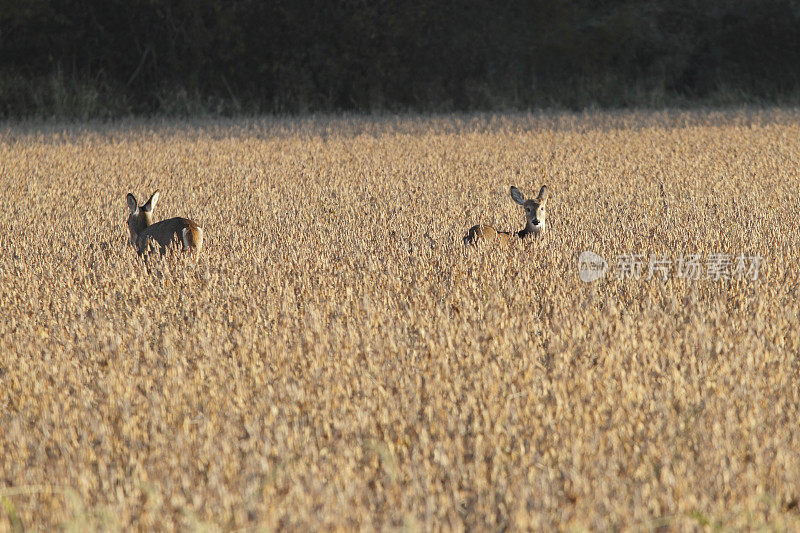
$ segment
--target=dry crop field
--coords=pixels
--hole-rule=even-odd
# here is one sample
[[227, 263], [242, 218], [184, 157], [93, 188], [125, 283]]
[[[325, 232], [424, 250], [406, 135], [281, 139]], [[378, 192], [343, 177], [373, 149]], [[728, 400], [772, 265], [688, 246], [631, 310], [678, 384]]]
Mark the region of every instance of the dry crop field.
[[[800, 528], [800, 195], [800, 110], [768, 110], [207, 120], [80, 124], [0, 123], [0, 530], [33, 529], [409, 529], [700, 529], [753, 527]], [[132, 192], [143, 202], [156, 187], [162, 192], [154, 217], [188, 216], [204, 226], [206, 245], [198, 259], [177, 253], [142, 261], [127, 242], [125, 193]], [[461, 237], [476, 222], [520, 230], [524, 216], [507, 192], [513, 184], [532, 197], [542, 183], [550, 187], [548, 227], [542, 238], [512, 245], [465, 248]], [[587, 284], [578, 275], [578, 255], [588, 249], [608, 261], [606, 276]], [[634, 256], [644, 262], [640, 276], [624, 267]], [[680, 270], [694, 254], [700, 270]], [[725, 256], [725, 269], [712, 269], [712, 258]]]

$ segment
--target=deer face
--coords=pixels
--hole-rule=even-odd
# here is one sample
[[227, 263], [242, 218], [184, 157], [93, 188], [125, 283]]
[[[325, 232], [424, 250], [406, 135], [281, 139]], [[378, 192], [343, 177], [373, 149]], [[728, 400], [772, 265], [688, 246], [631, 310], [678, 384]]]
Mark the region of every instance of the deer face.
[[541, 187], [538, 197], [534, 199], [525, 199], [522, 193], [515, 187], [511, 187], [511, 196], [514, 201], [523, 207], [526, 218], [526, 230], [535, 232], [537, 234], [544, 230], [546, 218], [546, 206], [548, 194], [548, 190], [546, 186]]

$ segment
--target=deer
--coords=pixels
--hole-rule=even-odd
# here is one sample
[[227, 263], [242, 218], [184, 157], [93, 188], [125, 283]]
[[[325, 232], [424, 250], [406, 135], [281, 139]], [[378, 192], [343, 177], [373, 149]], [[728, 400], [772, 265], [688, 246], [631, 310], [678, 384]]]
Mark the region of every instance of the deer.
[[489, 225], [478, 224], [470, 228], [467, 234], [463, 239], [465, 245], [475, 245], [479, 242], [499, 242], [504, 245], [518, 238], [522, 240], [529, 236], [539, 237], [545, 229], [546, 217], [546, 205], [549, 191], [545, 185], [541, 187], [538, 197], [534, 199], [526, 199], [520, 190], [514, 186], [510, 186], [510, 194], [513, 200], [524, 208], [526, 220], [525, 228], [515, 232], [500, 231]]
[[127, 222], [130, 235], [130, 242], [136, 249], [139, 255], [146, 253], [152, 244], [156, 244], [162, 255], [166, 252], [167, 247], [174, 243], [180, 243], [183, 251], [193, 251], [199, 253], [203, 245], [203, 230], [198, 224], [187, 218], [176, 217], [154, 223], [153, 218], [153, 211], [158, 201], [160, 192], [156, 190], [145, 204], [140, 207], [133, 193], [128, 193], [126, 199], [130, 212]]

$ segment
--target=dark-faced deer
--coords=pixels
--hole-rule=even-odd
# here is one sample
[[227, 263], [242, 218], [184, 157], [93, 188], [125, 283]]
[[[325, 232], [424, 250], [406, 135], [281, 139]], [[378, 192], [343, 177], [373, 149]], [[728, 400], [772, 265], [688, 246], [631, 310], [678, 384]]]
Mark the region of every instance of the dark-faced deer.
[[166, 248], [173, 243], [180, 243], [183, 250], [201, 251], [203, 243], [203, 229], [192, 220], [178, 217], [153, 223], [153, 211], [159, 198], [159, 191], [156, 191], [144, 205], [140, 206], [133, 194], [127, 194], [127, 202], [130, 212], [127, 223], [130, 234], [130, 241], [140, 255], [145, 253], [151, 243], [157, 245], [161, 253], [165, 252]]

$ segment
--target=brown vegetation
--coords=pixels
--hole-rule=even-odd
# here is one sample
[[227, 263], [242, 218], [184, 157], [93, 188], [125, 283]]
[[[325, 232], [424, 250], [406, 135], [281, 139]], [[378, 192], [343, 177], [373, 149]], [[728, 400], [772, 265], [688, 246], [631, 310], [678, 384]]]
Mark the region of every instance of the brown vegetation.
[[[465, 528], [693, 528], [716, 525], [797, 528], [800, 493], [800, 341], [799, 116], [795, 110], [733, 112], [370, 118], [139, 123], [75, 126], [13, 124], [0, 130], [0, 462], [0, 528], [190, 528], [212, 523], [222, 527]], [[146, 264], [128, 243], [126, 192], [162, 190], [156, 219], [187, 215], [205, 229], [205, 245], [197, 263], [191, 255], [171, 254]], [[721, 253], [764, 257], [758, 279], [647, 279], [619, 279], [614, 258], [633, 252], [647, 257]], [[545, 182], [551, 189], [545, 237], [506, 247], [464, 247], [461, 237], [477, 221], [510, 228], [519, 224], [519, 207], [507, 198], [510, 184], [529, 191]], [[587, 285], [578, 278], [577, 256], [589, 249], [608, 259], [611, 269], [603, 279]]]

